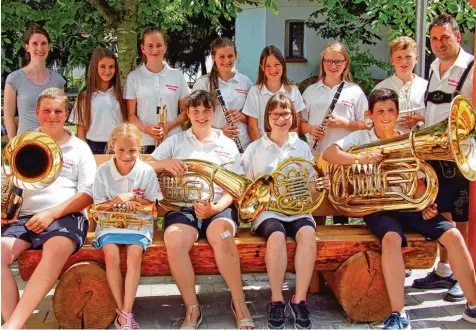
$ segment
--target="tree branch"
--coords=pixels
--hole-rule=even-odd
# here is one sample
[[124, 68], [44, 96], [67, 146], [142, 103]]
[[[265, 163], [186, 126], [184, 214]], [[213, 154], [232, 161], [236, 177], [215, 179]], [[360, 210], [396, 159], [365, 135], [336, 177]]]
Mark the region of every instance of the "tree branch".
[[98, 11], [108, 24], [115, 24], [119, 21], [120, 17], [120, 14], [113, 8], [108, 4], [106, 0], [89, 0], [90, 4]]

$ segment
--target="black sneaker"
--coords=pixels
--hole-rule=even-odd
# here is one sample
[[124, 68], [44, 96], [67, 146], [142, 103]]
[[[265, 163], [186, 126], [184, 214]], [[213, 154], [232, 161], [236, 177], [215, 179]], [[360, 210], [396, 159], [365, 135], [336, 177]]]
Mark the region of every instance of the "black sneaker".
[[384, 329], [411, 329], [410, 320], [409, 316], [407, 312], [405, 312], [405, 316], [402, 315], [398, 312], [392, 312], [387, 318], [384, 322]]
[[476, 325], [476, 308], [469, 308], [468, 304], [466, 304], [465, 309], [463, 315], [463, 319], [471, 323], [475, 323]]
[[444, 288], [448, 289], [452, 287], [455, 282], [453, 275], [446, 277], [441, 277], [437, 275], [435, 269], [425, 277], [420, 279], [415, 279], [412, 285], [412, 287], [420, 289], [425, 289]]
[[462, 301], [466, 299], [464, 294], [460, 287], [459, 283], [457, 282], [455, 282], [453, 286], [448, 290], [444, 298], [445, 301], [454, 302]]
[[272, 302], [268, 304], [266, 311], [270, 314], [267, 326], [268, 329], [284, 329], [285, 325], [285, 313], [286, 305], [282, 302]]
[[291, 298], [288, 303], [289, 308], [294, 319], [294, 325], [295, 329], [311, 329], [312, 325], [311, 321], [309, 317], [309, 312], [305, 301], [301, 301], [299, 304], [293, 303]]

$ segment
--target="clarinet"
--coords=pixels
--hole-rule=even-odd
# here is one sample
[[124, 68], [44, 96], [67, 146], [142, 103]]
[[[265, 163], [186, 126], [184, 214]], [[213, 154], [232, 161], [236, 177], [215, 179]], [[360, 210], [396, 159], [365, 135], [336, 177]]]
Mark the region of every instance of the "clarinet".
[[[228, 109], [227, 110], [226, 104], [220, 91], [218, 87], [218, 83], [215, 79], [213, 82], [213, 87], [215, 91], [218, 100], [222, 109], [227, 125], [236, 126], [236, 124], [231, 122], [227, 119], [226, 113]], [[237, 146], [240, 153], [244, 153], [244, 149], [242, 145], [239, 137], [232, 137], [233, 140]]]
[[[326, 121], [330, 115], [332, 113], [339, 98], [343, 87], [345, 82], [343, 81], [342, 81], [339, 86], [328, 109], [325, 115], [323, 120], [320, 125], [320, 127], [325, 133], [327, 125]], [[316, 138], [313, 146], [312, 149], [314, 151], [318, 148], [321, 138], [317, 139]]]

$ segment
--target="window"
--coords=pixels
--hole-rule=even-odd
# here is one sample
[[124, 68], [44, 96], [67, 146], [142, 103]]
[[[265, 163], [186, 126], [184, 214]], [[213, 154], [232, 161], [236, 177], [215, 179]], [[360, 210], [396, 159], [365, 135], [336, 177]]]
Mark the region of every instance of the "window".
[[307, 60], [304, 57], [304, 21], [286, 21], [286, 61], [291, 62], [302, 62]]

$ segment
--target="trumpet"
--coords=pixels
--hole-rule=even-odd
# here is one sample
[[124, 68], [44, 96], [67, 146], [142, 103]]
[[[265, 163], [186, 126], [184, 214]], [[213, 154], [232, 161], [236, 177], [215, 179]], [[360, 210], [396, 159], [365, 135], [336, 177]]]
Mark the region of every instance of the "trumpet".
[[39, 190], [47, 187], [54, 182], [61, 172], [63, 163], [62, 151], [55, 141], [49, 135], [39, 132], [34, 131], [32, 132], [25, 132], [12, 139], [3, 150], [2, 166], [6, 177], [2, 179], [2, 184], [1, 189], [2, 197], [1, 206], [2, 212], [6, 214], [8, 220], [16, 218], [20, 212], [23, 199], [23, 190]]
[[[155, 203], [144, 206], [140, 206], [135, 213], [134, 213], [127, 212], [125, 204], [117, 204], [104, 203], [100, 204], [95, 204], [90, 207], [89, 212], [90, 217], [97, 223], [99, 227], [103, 229], [110, 228], [115, 228], [139, 230], [144, 226], [152, 226], [153, 219], [157, 218], [157, 209]], [[146, 214], [146, 217], [141, 217], [136, 214], [138, 212]], [[152, 220], [148, 219], [152, 217]]]
[[159, 103], [156, 110], [157, 116], [157, 126], [164, 128], [163, 129], [163, 136], [160, 138], [155, 140], [155, 146], [157, 149], [157, 146], [165, 140], [166, 136], [165, 137], [165, 132], [167, 125], [167, 105], [162, 106], [161, 97], [159, 97]]
[[[385, 157], [381, 163], [374, 165], [328, 165], [331, 178], [331, 188], [327, 197], [343, 215], [359, 217], [376, 212], [394, 210], [421, 211], [435, 201], [438, 191], [438, 180], [434, 170], [424, 160], [439, 160], [454, 161], [461, 172], [468, 180], [476, 180], [476, 132], [475, 125], [476, 111], [468, 100], [461, 96], [458, 96], [452, 101], [449, 118], [427, 128], [418, 130], [414, 129], [409, 133], [396, 138], [352, 148], [348, 152], [355, 154], [363, 152], [381, 152]], [[421, 197], [415, 196], [419, 172], [423, 174], [426, 180], [426, 189]]]
[[405, 110], [400, 111], [399, 114], [398, 118], [396, 122], [398, 124], [403, 122], [403, 120], [402, 116], [405, 115], [414, 115], [415, 113], [416, 112], [427, 109], [424, 107], [420, 107], [413, 109], [413, 108]]

